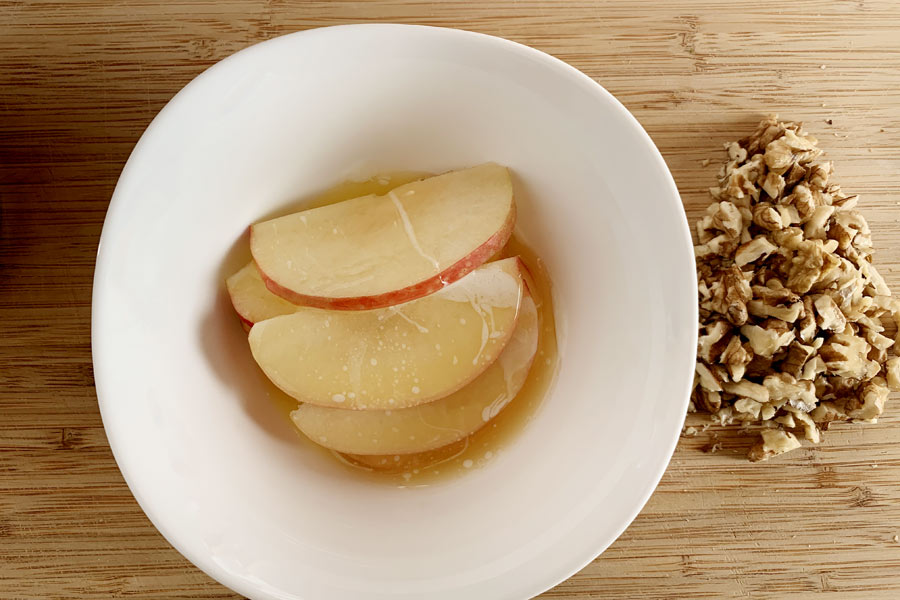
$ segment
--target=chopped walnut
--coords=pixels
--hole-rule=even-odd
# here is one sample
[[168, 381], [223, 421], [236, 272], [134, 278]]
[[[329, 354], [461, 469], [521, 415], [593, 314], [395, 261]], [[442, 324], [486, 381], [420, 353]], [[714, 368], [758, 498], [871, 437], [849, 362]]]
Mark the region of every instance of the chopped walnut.
[[696, 366], [696, 371], [700, 387], [708, 391], [718, 392], [722, 391], [721, 381], [716, 375], [713, 370], [701, 362], [698, 362]]
[[[727, 382], [723, 384], [724, 391], [744, 399], [749, 399], [761, 404], [766, 404], [769, 400], [769, 391], [765, 386], [747, 381], [742, 381], [738, 382]], [[737, 402], [735, 406], [737, 409]]]
[[762, 300], [751, 300], [747, 305], [748, 310], [751, 315], [762, 318], [773, 317], [783, 321], [793, 323], [803, 314], [803, 304], [799, 301], [789, 306], [773, 306], [768, 304]]
[[888, 387], [892, 391], [900, 391], [900, 357], [892, 357], [886, 361], [885, 366]]
[[828, 369], [823, 359], [819, 356], [814, 356], [806, 362], [798, 378], [803, 380], [807, 380], [811, 381], [815, 380], [817, 376], [823, 373]]
[[751, 361], [754, 355], [741, 343], [740, 335], [733, 335], [728, 344], [721, 354], [719, 359], [721, 363], [725, 365], [733, 382], [741, 382], [747, 366]]
[[738, 267], [754, 262], [771, 254], [777, 248], [766, 237], [761, 235], [738, 247], [733, 260]]
[[866, 420], [874, 420], [883, 413], [884, 406], [890, 391], [885, 382], [882, 378], [876, 377], [864, 384], [859, 391], [857, 396], [850, 399], [845, 405], [845, 409], [848, 416], [855, 419]]
[[833, 334], [819, 350], [819, 355], [824, 361], [828, 373], [849, 379], [863, 379], [870, 369], [867, 358], [868, 350], [868, 345], [865, 340], [850, 333]]
[[771, 141], [767, 146], [764, 155], [766, 165], [772, 173], [780, 175], [786, 172], [790, 167], [793, 161], [793, 153], [791, 148], [781, 139]]
[[716, 361], [725, 348], [723, 341], [727, 342], [726, 334], [730, 334], [731, 328], [727, 321], [719, 320], [706, 327], [706, 333], [701, 335], [698, 340], [699, 347], [698, 354], [700, 358], [708, 363], [712, 363]]
[[805, 343], [809, 343], [813, 340], [816, 333], [816, 321], [813, 309], [814, 305], [811, 297], [807, 296], [802, 299], [804, 309], [802, 318], [797, 323], [798, 337]]
[[786, 373], [768, 375], [763, 381], [763, 385], [766, 389], [771, 400], [775, 403], [777, 408], [781, 408], [785, 403], [808, 412], [814, 408], [817, 402], [814, 384], [810, 381], [798, 380]]
[[753, 399], [744, 397], [742, 397], [734, 402], [734, 409], [743, 414], [755, 419], [759, 418], [760, 412], [763, 407], [763, 403]]
[[842, 331], [846, 328], [847, 321], [844, 315], [831, 296], [823, 294], [813, 300], [813, 305], [817, 315], [817, 322], [819, 329], [823, 330], [838, 331]]
[[788, 374], [795, 378], [799, 378], [808, 361], [817, 350], [813, 347], [804, 344], [796, 340], [789, 345], [787, 354], [782, 362], [782, 366], [783, 372]]
[[752, 447], [747, 455], [750, 461], [755, 462], [766, 460], [774, 456], [788, 452], [801, 447], [801, 443], [792, 433], [779, 429], [764, 429], [761, 433], [761, 441]]
[[747, 138], [724, 145], [728, 156], [710, 193], [714, 200], [696, 226], [696, 256], [701, 320], [695, 385], [690, 406], [708, 412], [722, 425], [738, 421], [746, 426], [762, 425], [761, 441], [750, 450], [749, 460], [763, 460], [801, 446], [794, 432], [815, 444], [833, 421], [872, 421], [882, 414], [890, 391], [900, 391], [900, 325], [900, 304], [872, 262], [873, 246], [870, 227], [857, 208], [858, 196], [845, 194], [832, 180], [833, 163], [819, 159], [821, 150], [799, 123], [781, 122], [770, 116]]
[[778, 409], [770, 403], [763, 405], [759, 416], [761, 421], [768, 421], [772, 419], [777, 413]]
[[792, 341], [794, 337], [794, 332], [790, 330], [780, 333], [773, 329], [769, 329], [756, 325], [748, 324], [741, 327], [740, 333], [746, 337], [755, 355], [765, 358], [770, 358], [781, 348]]
[[784, 226], [781, 214], [770, 202], [761, 202], [753, 206], [752, 213], [752, 222], [763, 229], [770, 231], [776, 231], [782, 229]]
[[834, 402], [824, 401], [819, 403], [814, 410], [810, 412], [810, 416], [817, 425], [822, 429], [827, 429], [829, 424], [834, 421], [845, 421], [849, 420], [847, 414], [837, 407]]
[[808, 440], [814, 443], [819, 443], [821, 439], [819, 430], [816, 425], [816, 424], [806, 411], [795, 408], [792, 406], [788, 406], [784, 409], [793, 415], [796, 421], [799, 421], [800, 425], [804, 431], [804, 437]]
[[836, 207], [826, 205], [822, 205], [815, 208], [810, 218], [806, 223], [804, 227], [804, 234], [807, 239], [826, 239], [828, 221], [832, 216]]
[[721, 407], [721, 395], [717, 392], [708, 390], [699, 386], [694, 391], [692, 395], [692, 401], [696, 408], [699, 407], [709, 413], [716, 413]]

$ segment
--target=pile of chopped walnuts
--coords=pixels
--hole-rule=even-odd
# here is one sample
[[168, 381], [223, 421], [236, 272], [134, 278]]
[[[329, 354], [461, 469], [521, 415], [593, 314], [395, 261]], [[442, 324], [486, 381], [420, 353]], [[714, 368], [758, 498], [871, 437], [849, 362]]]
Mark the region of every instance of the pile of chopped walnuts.
[[700, 335], [691, 410], [704, 409], [724, 424], [738, 421], [761, 428], [761, 440], [748, 452], [750, 461], [762, 460], [801, 447], [795, 432], [816, 443], [832, 421], [874, 421], [882, 412], [890, 390], [900, 390], [900, 357], [889, 357], [889, 351], [900, 352], [900, 340], [884, 335], [900, 323], [900, 306], [872, 263], [873, 245], [868, 223], [856, 209], [858, 196], [845, 194], [831, 181], [832, 162], [821, 161], [816, 139], [806, 134], [799, 123], [783, 123], [770, 116], [748, 138], [725, 145], [729, 156], [719, 175], [719, 186], [709, 189], [714, 201], [697, 224], [696, 262], [699, 285]]

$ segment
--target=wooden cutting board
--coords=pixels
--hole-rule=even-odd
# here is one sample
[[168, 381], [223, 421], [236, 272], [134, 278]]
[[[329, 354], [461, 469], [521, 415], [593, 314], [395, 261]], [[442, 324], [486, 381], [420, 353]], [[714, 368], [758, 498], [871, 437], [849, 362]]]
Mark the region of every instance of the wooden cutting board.
[[[713, 185], [723, 142], [746, 135], [765, 112], [805, 122], [837, 165], [836, 178], [848, 192], [858, 193], [875, 235], [877, 264], [892, 288], [900, 292], [900, 2], [867, 0], [620, 2], [308, 2], [218, 0], [214, 2], [93, 2], [0, 1], [0, 597], [14, 599], [83, 598], [239, 598], [188, 564], [153, 528], [130, 495], [112, 459], [100, 421], [93, 384], [89, 338], [91, 281], [100, 227], [117, 177], [138, 136], [165, 102], [188, 81], [214, 62], [255, 42], [297, 30], [338, 23], [388, 21], [459, 27], [510, 38], [560, 57], [599, 81], [636, 115], [659, 146], [679, 185], [689, 218], [694, 221], [708, 202], [706, 188]], [[828, 592], [840, 599], [896, 599], [900, 594], [900, 404], [896, 397], [879, 424], [834, 426], [821, 444], [763, 464], [748, 464], [743, 457], [748, 443], [721, 427], [682, 440], [656, 493], [628, 531], [599, 559], [543, 598], [805, 598]], [[713, 455], [700, 450], [718, 438], [724, 448]]]

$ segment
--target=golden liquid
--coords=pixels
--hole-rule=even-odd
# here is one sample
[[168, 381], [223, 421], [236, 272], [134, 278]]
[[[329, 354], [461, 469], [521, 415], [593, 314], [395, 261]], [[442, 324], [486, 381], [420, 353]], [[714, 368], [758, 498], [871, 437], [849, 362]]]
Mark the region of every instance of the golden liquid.
[[[480, 467], [499, 454], [532, 419], [555, 378], [559, 363], [552, 299], [552, 284], [543, 261], [515, 233], [505, 247], [492, 260], [519, 255], [531, 275], [527, 282], [538, 311], [539, 333], [537, 352], [524, 386], [513, 400], [495, 417], [479, 430], [465, 438], [442, 448], [414, 454], [365, 456], [345, 454], [326, 450], [344, 467], [378, 482], [404, 487], [432, 485]], [[394, 188], [431, 175], [426, 173], [394, 172], [373, 177], [365, 181], [349, 181], [336, 186], [308, 201], [281, 210], [271, 217], [334, 203], [369, 194], [384, 194]], [[269, 395], [290, 422], [289, 413], [297, 407], [297, 402], [270, 383]], [[318, 445], [309, 440], [298, 431], [298, 435], [304, 442], [321, 449]]]

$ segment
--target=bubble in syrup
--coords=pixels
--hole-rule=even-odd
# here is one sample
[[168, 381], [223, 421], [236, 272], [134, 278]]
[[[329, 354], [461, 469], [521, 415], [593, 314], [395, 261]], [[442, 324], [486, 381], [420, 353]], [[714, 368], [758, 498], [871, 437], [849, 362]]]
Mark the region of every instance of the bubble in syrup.
[[377, 365], [377, 361], [374, 357], [370, 359], [370, 365], [374, 366]]
[[334, 394], [332, 397], [333, 402], [338, 403], [343, 403], [346, 399], [347, 398], [343, 394], [337, 393], [339, 394]]
[[420, 393], [420, 388], [417, 386], [413, 386], [412, 389], [412, 393], [416, 394]]
[[472, 460], [471, 459], [467, 459], [462, 462], [464, 468], [471, 468], [473, 465], [474, 464]]

